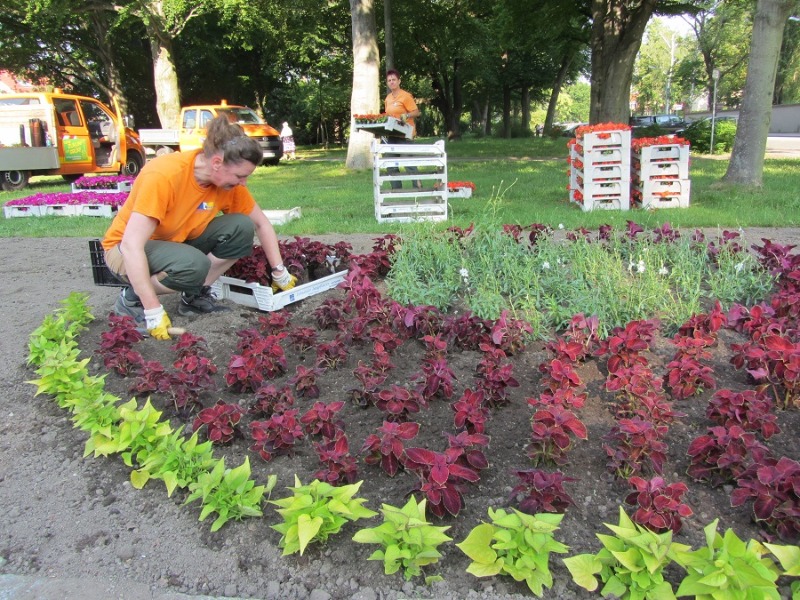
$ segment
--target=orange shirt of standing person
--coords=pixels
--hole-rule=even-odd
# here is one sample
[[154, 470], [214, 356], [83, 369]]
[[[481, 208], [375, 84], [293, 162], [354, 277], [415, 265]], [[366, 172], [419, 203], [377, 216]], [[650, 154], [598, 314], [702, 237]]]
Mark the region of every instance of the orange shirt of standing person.
[[398, 71], [391, 69], [386, 73], [386, 83], [390, 91], [385, 100], [385, 113], [411, 125], [412, 129], [412, 137], [416, 136], [415, 118], [420, 116], [421, 112], [418, 108], [412, 95], [406, 91], [400, 88], [401, 79]]

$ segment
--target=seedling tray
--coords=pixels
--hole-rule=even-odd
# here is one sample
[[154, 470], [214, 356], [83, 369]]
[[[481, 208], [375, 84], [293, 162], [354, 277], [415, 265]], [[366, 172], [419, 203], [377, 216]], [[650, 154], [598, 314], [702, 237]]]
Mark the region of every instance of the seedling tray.
[[279, 310], [288, 305], [337, 287], [344, 279], [349, 271], [345, 270], [324, 277], [305, 284], [299, 285], [288, 291], [275, 293], [270, 286], [263, 286], [257, 283], [249, 283], [240, 279], [222, 276], [210, 287], [218, 299], [228, 299], [236, 303], [263, 311], [268, 312]]
[[401, 137], [397, 135], [399, 134], [407, 139], [411, 139], [412, 133], [412, 129], [411, 125], [403, 124], [397, 119], [393, 117], [388, 117], [385, 122], [379, 123], [355, 123], [356, 130], [363, 130], [368, 131], [379, 137], [385, 136], [394, 137]]

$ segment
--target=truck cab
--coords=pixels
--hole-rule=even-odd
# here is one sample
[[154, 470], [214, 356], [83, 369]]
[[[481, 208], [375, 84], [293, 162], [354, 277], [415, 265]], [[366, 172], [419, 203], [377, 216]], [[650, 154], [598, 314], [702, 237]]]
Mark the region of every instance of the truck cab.
[[0, 185], [5, 191], [25, 188], [31, 175], [61, 175], [68, 180], [74, 180], [87, 173], [115, 173], [136, 175], [145, 163], [145, 153], [135, 132], [125, 126], [124, 119], [106, 105], [93, 98], [57, 92], [48, 93], [32, 92], [0, 95]]
[[241, 105], [230, 105], [224, 99], [219, 104], [186, 106], [181, 109], [181, 126], [180, 131], [152, 129], [143, 129], [139, 132], [143, 145], [154, 149], [156, 156], [178, 150], [183, 151], [191, 151], [202, 147], [208, 123], [217, 116], [226, 115], [230, 121], [241, 126], [247, 136], [256, 140], [261, 147], [265, 164], [277, 165], [283, 154], [283, 146], [278, 131], [268, 124], [252, 109]]

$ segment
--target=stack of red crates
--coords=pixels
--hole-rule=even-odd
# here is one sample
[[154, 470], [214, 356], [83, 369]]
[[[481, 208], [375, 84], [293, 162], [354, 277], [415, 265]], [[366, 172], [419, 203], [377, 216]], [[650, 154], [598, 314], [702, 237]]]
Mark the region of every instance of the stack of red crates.
[[681, 138], [673, 137], [660, 137], [658, 138], [640, 138], [633, 141], [632, 148], [632, 195], [635, 206], [648, 209], [688, 207], [690, 198], [689, 161], [689, 142]]
[[580, 206], [583, 211], [592, 211], [597, 209], [630, 210], [630, 163], [631, 131], [628, 125], [608, 123], [579, 127], [576, 131], [576, 138], [569, 141], [570, 182], [569, 186], [570, 200]]

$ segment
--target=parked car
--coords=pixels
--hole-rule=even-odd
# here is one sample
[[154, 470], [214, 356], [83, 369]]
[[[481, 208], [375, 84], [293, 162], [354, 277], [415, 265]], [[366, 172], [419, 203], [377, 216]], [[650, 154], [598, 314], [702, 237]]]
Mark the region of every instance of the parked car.
[[663, 130], [667, 133], [674, 133], [685, 128], [687, 124], [679, 115], [666, 115], [657, 115], [631, 116], [629, 123], [634, 131], [651, 127], [657, 127]]
[[[694, 130], [700, 128], [702, 129], [708, 127], [709, 129], [712, 122], [712, 117], [703, 117], [697, 120], [685, 123], [685, 126], [675, 132], [678, 135], [684, 135], [687, 130]], [[730, 115], [724, 115], [714, 117], [717, 125], [724, 122], [731, 122], [738, 125], [738, 117]]]

